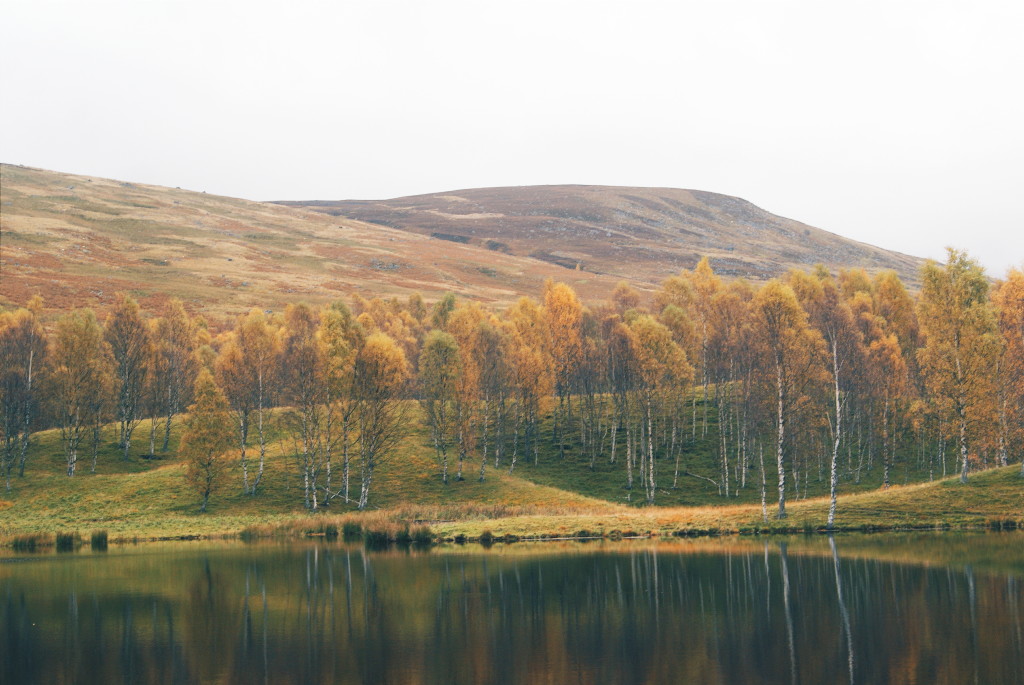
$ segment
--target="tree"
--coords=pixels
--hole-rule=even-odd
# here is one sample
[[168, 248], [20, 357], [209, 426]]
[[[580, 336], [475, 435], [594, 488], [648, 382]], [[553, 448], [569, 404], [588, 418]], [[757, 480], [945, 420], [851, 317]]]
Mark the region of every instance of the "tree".
[[514, 470], [518, 453], [519, 435], [523, 431], [525, 453], [532, 454], [535, 465], [539, 459], [540, 401], [552, 393], [554, 385], [553, 366], [550, 356], [543, 312], [536, 302], [523, 296], [506, 313], [506, 325], [509, 342], [507, 348], [510, 381], [516, 398], [513, 434], [513, 453], [508, 473]]
[[231, 447], [234, 431], [228, 401], [208, 370], [203, 369], [197, 377], [194, 388], [194, 403], [189, 406], [178, 454], [185, 460], [185, 480], [201, 497], [200, 511], [205, 513], [210, 496], [223, 485], [224, 475], [229, 463], [228, 453]]
[[114, 362], [114, 370], [117, 383], [117, 391], [115, 403], [115, 414], [119, 425], [118, 444], [122, 447], [124, 460], [128, 461], [132, 436], [136, 427], [143, 417], [142, 408], [151, 344], [148, 327], [142, 316], [138, 303], [128, 295], [118, 293], [114, 307], [105, 321], [104, 336], [110, 347]]
[[763, 368], [774, 372], [775, 419], [779, 501], [778, 518], [785, 518], [785, 483], [786, 425], [803, 397], [803, 392], [816, 376], [817, 366], [822, 352], [823, 342], [820, 334], [809, 326], [806, 313], [800, 305], [792, 289], [773, 279], [763, 286], [754, 297], [753, 308], [762, 356]]
[[[352, 389], [355, 357], [363, 342], [364, 333], [346, 305], [339, 301], [332, 304], [322, 312], [319, 339], [320, 350], [323, 363], [325, 415], [324, 425], [325, 501], [341, 496], [347, 504], [350, 500], [351, 444], [351, 426], [354, 407]], [[335, 451], [340, 448], [342, 461], [342, 486], [338, 492], [333, 491], [332, 478], [333, 458]], [[336, 428], [336, 424], [340, 424], [340, 435]]]
[[319, 324], [316, 312], [305, 304], [286, 306], [284, 317], [283, 343], [281, 350], [281, 367], [283, 399], [294, 407], [288, 416], [299, 439], [298, 459], [303, 481], [303, 494], [305, 507], [315, 510], [319, 507], [318, 480], [321, 466], [322, 450], [323, 409], [326, 394], [323, 353], [317, 337]]
[[845, 406], [850, 394], [852, 374], [862, 367], [865, 352], [863, 335], [857, 327], [853, 312], [843, 297], [840, 288], [826, 271], [820, 268], [814, 276], [801, 272], [791, 272], [788, 279], [802, 305], [809, 316], [809, 321], [823, 337], [832, 384], [833, 414], [828, 418], [832, 441], [830, 468], [830, 504], [826, 527], [833, 528], [837, 503], [839, 450], [843, 435], [843, 421]]
[[[1014, 451], [1011, 446], [1015, 446], [1018, 454], [1022, 451], [1021, 447], [1024, 443], [1024, 271], [1012, 268], [993, 294], [992, 299], [995, 306], [998, 327], [1001, 337], [1001, 354], [999, 358], [998, 375], [999, 388], [998, 411], [1000, 431], [999, 444], [1000, 463], [1005, 466], [1008, 462], [1008, 453]], [[1024, 475], [1024, 458], [1022, 458], [1022, 475]]]
[[[239, 319], [229, 340], [223, 347], [215, 363], [216, 377], [237, 417], [240, 459], [243, 475], [243, 492], [254, 495], [263, 477], [267, 442], [265, 427], [265, 416], [270, 404], [276, 378], [276, 363], [279, 352], [279, 340], [276, 330], [261, 311], [255, 309]], [[250, 482], [249, 466], [247, 452], [251, 415], [255, 411], [259, 459], [256, 473]]]
[[553, 424], [553, 436], [558, 445], [560, 458], [564, 458], [565, 444], [564, 435], [570, 409], [569, 403], [573, 380], [582, 355], [583, 347], [582, 330], [583, 308], [574, 290], [568, 285], [549, 280], [545, 283], [544, 296], [544, 313], [548, 331], [549, 348], [553, 364], [555, 387], [557, 402]]
[[51, 347], [48, 353], [50, 393], [60, 431], [66, 459], [68, 476], [73, 476], [76, 470], [81, 440], [96, 398], [104, 392], [105, 377], [110, 376], [112, 363], [110, 349], [103, 336], [103, 331], [91, 309], [79, 309], [67, 313], [57, 321]]
[[642, 452], [641, 478], [644, 483], [647, 503], [654, 505], [656, 487], [655, 448], [655, 432], [654, 417], [659, 407], [672, 397], [682, 395], [693, 377], [693, 370], [687, 361], [685, 353], [674, 341], [668, 328], [647, 315], [640, 315], [629, 324], [633, 336], [637, 388], [644, 421], [640, 429], [646, 440], [646, 448]]
[[403, 351], [392, 339], [380, 332], [367, 337], [355, 360], [353, 390], [359, 446], [361, 486], [358, 508], [362, 510], [366, 508], [375, 468], [387, 459], [400, 441], [404, 437], [408, 416], [402, 396], [409, 378], [409, 368]]
[[164, 316], [157, 320], [153, 337], [155, 356], [154, 366], [156, 390], [160, 393], [160, 402], [165, 418], [165, 423], [162, 450], [167, 451], [173, 418], [182, 411], [188, 400], [188, 394], [193, 386], [198, 369], [196, 354], [196, 326], [185, 310], [181, 300], [173, 299], [168, 304]]
[[431, 433], [431, 437], [442, 471], [442, 482], [448, 485], [448, 450], [455, 441], [456, 415], [456, 392], [460, 369], [460, 360], [458, 344], [452, 334], [435, 329], [427, 336], [421, 356], [419, 376], [420, 402]]
[[947, 262], [941, 266], [930, 260], [922, 269], [922, 289], [919, 302], [919, 321], [926, 341], [917, 356], [932, 396], [943, 400], [938, 409], [947, 416], [947, 424], [956, 428], [959, 448], [960, 479], [963, 484], [967, 482], [969, 466], [969, 444], [975, 429], [975, 419], [983, 413], [985, 398], [991, 389], [988, 385], [994, 376], [998, 342], [994, 317], [988, 301], [988, 282], [981, 267], [964, 252], [949, 248]]
[[0, 429], [3, 439], [2, 467], [4, 472], [6, 489], [10, 491], [10, 476], [17, 462], [19, 475], [23, 477], [32, 428], [36, 419], [41, 371], [45, 366], [46, 342], [44, 330], [38, 320], [38, 314], [42, 306], [42, 300], [35, 296], [26, 308], [0, 313]]

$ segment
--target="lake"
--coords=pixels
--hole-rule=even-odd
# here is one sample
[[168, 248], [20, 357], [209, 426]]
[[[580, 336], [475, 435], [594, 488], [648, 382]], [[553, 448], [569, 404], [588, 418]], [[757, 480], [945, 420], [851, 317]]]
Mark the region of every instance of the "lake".
[[946, 534], [714, 539], [653, 542], [542, 543], [375, 551], [340, 543], [158, 543], [62, 554], [7, 556], [0, 560], [0, 683], [609, 683], [804, 683], [1024, 684], [1024, 533]]

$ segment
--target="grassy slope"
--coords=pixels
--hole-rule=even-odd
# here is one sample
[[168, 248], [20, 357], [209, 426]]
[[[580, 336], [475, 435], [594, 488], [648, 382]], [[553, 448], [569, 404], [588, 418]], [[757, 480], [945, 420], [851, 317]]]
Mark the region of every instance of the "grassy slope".
[[244, 312], [253, 307], [279, 309], [290, 302], [305, 301], [320, 304], [354, 295], [404, 297], [418, 291], [430, 301], [449, 291], [476, 300], [506, 305], [524, 294], [538, 295], [546, 278], [568, 281], [590, 300], [604, 299], [616, 282], [610, 277], [575, 272], [538, 260], [507, 255], [478, 246], [459, 244], [315, 212], [179, 189], [143, 185], [0, 164], [0, 308], [24, 305], [33, 294], [42, 294], [47, 308], [57, 311], [84, 306], [105, 310], [118, 290], [132, 293], [147, 309], [154, 310], [168, 297], [178, 297], [214, 321]]
[[[382, 517], [393, 520], [431, 519], [435, 531], [448, 537], [460, 533], [474, 537], [485, 531], [523, 536], [572, 535], [579, 531], [669, 534], [679, 530], [736, 530], [763, 527], [758, 473], [754, 472], [740, 496], [726, 501], [707, 482], [683, 477], [677, 490], [671, 490], [671, 464], [662, 464], [657, 508], [624, 507], [624, 471], [603, 462], [593, 474], [572, 451], [563, 463], [546, 445], [538, 466], [522, 461], [514, 475], [488, 467], [486, 481], [478, 482], [479, 459], [466, 463], [466, 481], [442, 485], [426, 435], [418, 426], [393, 458], [378, 469], [371, 494], [371, 507], [391, 511]], [[15, 478], [12, 492], [0, 496], [0, 537], [30, 532], [109, 530], [113, 537], [154, 537], [232, 533], [248, 527], [309, 526], [308, 513], [303, 509], [301, 485], [292, 460], [283, 455], [290, 445], [274, 441], [261, 493], [253, 499], [240, 493], [240, 470], [231, 470], [226, 487], [212, 498], [208, 514], [197, 514], [197, 497], [184, 485], [182, 464], [175, 458], [177, 429], [165, 458], [150, 460], [140, 457], [148, 448], [148, 424], [139, 427], [131, 460], [124, 462], [113, 444], [113, 429], [106, 431], [96, 474], [90, 474], [90, 459], [82, 456], [76, 477], [67, 478], [58, 432], [37, 433], [25, 479]], [[859, 487], [843, 484], [837, 521], [842, 527], [951, 525], [974, 526], [1000, 516], [1024, 522], [1024, 488], [1019, 465], [975, 474], [965, 487], [952, 478], [879, 490], [880, 468], [867, 473]], [[811, 477], [808, 499], [790, 498], [788, 527], [822, 527], [827, 511], [826, 484]], [[712, 448], [699, 442], [687, 452], [688, 467], [701, 473], [714, 473]], [[320, 520], [350, 511], [352, 507], [336, 500]], [[340, 486], [340, 469], [335, 470], [334, 484]], [[927, 477], [907, 469], [906, 476]], [[769, 498], [769, 516], [775, 511]], [[780, 525], [772, 517], [769, 527]]]

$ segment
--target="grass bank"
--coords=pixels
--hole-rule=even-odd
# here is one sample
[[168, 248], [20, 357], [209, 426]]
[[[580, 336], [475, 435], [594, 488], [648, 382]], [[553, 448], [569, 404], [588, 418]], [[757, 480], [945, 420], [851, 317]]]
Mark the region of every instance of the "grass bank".
[[[699, 479], [681, 479], [678, 488], [671, 488], [672, 464], [660, 464], [658, 507], [641, 507], [630, 501], [621, 464], [600, 463], [591, 472], [581, 451], [571, 450], [564, 460], [546, 445], [537, 464], [522, 462], [512, 474], [489, 463], [483, 482], [479, 481], [480, 460], [465, 463], [466, 480], [442, 484], [429, 440], [422, 427], [415, 427], [394, 456], [377, 470], [370, 500], [372, 511], [355, 512], [354, 503], [335, 498], [329, 507], [313, 515], [303, 508], [301, 481], [288, 441], [275, 434], [261, 488], [256, 496], [242, 494], [240, 469], [231, 470], [223, 489], [212, 497], [207, 514], [198, 513], [198, 499], [183, 480], [183, 465], [176, 457], [179, 419], [166, 450], [148, 456], [148, 425], [141, 426], [128, 461], [117, 450], [112, 427], [103, 433], [95, 473], [91, 472], [91, 454], [79, 462], [77, 475], [68, 478], [57, 431], [36, 433], [25, 476], [13, 479], [11, 492], [0, 492], [0, 545], [10, 546], [30, 535], [41, 546], [56, 544], [57, 534], [73, 534], [86, 541], [93, 532], [106, 531], [110, 542], [186, 538], [342, 535], [345, 529], [376, 532], [395, 540], [427, 527], [434, 539], [546, 539], [568, 537], [696, 536], [726, 534], [814, 532], [825, 527], [828, 503], [825, 486], [809, 470], [807, 498], [789, 500], [787, 519], [775, 519], [775, 505], [768, 503], [768, 521], [761, 514], [759, 481], [729, 498], [721, 497], [713, 486]], [[932, 482], [911, 482], [928, 476], [907, 466], [906, 484], [880, 490], [880, 469], [865, 470], [860, 483], [842, 482], [837, 519], [839, 530], [906, 530], [936, 528], [1024, 528], [1024, 484], [1019, 465], [973, 473], [965, 486], [954, 477]], [[697, 441], [686, 453], [688, 470], [714, 473], [715, 446]]]

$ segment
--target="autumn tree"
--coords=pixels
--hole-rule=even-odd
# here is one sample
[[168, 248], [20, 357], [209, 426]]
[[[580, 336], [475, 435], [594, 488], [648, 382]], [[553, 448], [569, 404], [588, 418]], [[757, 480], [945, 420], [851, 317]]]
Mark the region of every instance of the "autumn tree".
[[509, 474], [514, 470], [518, 454], [520, 434], [523, 439], [524, 453], [532, 455], [535, 465], [539, 459], [539, 434], [541, 401], [553, 391], [554, 378], [542, 308], [532, 299], [524, 297], [519, 299], [505, 314], [505, 324], [508, 340], [507, 350], [510, 381], [515, 397], [513, 427], [513, 443]]
[[[350, 309], [343, 302], [337, 301], [322, 311], [319, 338], [320, 353], [323, 361], [324, 393], [323, 400], [325, 404], [323, 437], [325, 473], [325, 502], [341, 496], [347, 504], [350, 500], [352, 423], [355, 406], [353, 398], [354, 366], [357, 353], [363, 343], [364, 331], [352, 316]], [[342, 486], [336, 492], [332, 483], [334, 457], [339, 451], [342, 464]]]
[[227, 399], [208, 370], [203, 369], [196, 378], [193, 396], [195, 401], [189, 407], [178, 452], [185, 462], [185, 480], [201, 497], [200, 511], [205, 513], [210, 496], [223, 485], [225, 473], [230, 463], [229, 452], [233, 440], [234, 430]]
[[[239, 453], [243, 479], [243, 493], [255, 494], [264, 474], [267, 441], [265, 421], [275, 386], [279, 346], [278, 331], [261, 311], [255, 309], [239, 319], [227, 342], [223, 345], [214, 366], [217, 380], [236, 416]], [[250, 478], [248, 452], [249, 434], [254, 414], [258, 454], [256, 473]]]
[[687, 361], [684, 351], [675, 343], [668, 328], [648, 315], [640, 315], [630, 322], [629, 327], [633, 334], [633, 352], [636, 362], [636, 386], [643, 419], [641, 428], [646, 444], [641, 453], [641, 479], [645, 487], [646, 499], [649, 506], [654, 503], [657, 484], [655, 458], [655, 415], [660, 405], [664, 406], [672, 396], [681, 395], [693, 378], [693, 370]]
[[198, 369], [198, 361], [195, 355], [197, 330], [194, 322], [189, 316], [180, 300], [173, 299], [168, 303], [164, 316], [155, 321], [155, 329], [152, 334], [155, 359], [152, 364], [154, 375], [153, 381], [158, 403], [164, 416], [164, 430], [162, 450], [167, 451], [173, 418], [186, 406]]
[[44, 330], [37, 319], [43, 302], [37, 297], [30, 302], [28, 307], [9, 312], [0, 313], [0, 429], [3, 441], [2, 465], [4, 473], [6, 489], [10, 491], [10, 476], [17, 463], [19, 475], [23, 476], [31, 434], [38, 412], [40, 379], [45, 366], [46, 342]]
[[976, 417], [982, 413], [989, 384], [994, 376], [997, 345], [995, 320], [988, 302], [989, 285], [981, 267], [964, 252], [949, 248], [946, 265], [940, 265], [930, 260], [922, 269], [922, 288], [919, 303], [919, 320], [925, 340], [918, 356], [926, 382], [933, 396], [943, 401], [939, 409], [947, 415], [947, 424], [955, 427], [959, 450], [960, 481], [966, 484], [969, 467], [969, 444], [976, 427]]
[[762, 351], [763, 371], [774, 377], [774, 381], [766, 384], [774, 387], [776, 461], [778, 473], [778, 518], [785, 518], [785, 489], [786, 485], [785, 462], [787, 443], [787, 424], [793, 419], [799, 404], [804, 400], [804, 391], [818, 376], [818, 367], [823, 345], [821, 335], [809, 326], [807, 314], [800, 305], [790, 287], [774, 280], [764, 285], [757, 293], [752, 303], [759, 346]]
[[565, 446], [565, 432], [571, 410], [570, 399], [573, 380], [583, 352], [582, 326], [583, 318], [583, 307], [573, 289], [568, 285], [548, 280], [544, 288], [544, 312], [549, 338], [549, 348], [553, 365], [555, 388], [557, 399], [553, 424], [553, 437], [558, 446], [560, 458], [564, 458]]
[[324, 417], [323, 410], [325, 397], [324, 360], [318, 338], [319, 321], [316, 312], [306, 304], [290, 305], [285, 309], [283, 338], [280, 354], [283, 399], [293, 407], [287, 415], [293, 434], [297, 434], [297, 458], [303, 484], [303, 498], [306, 508], [316, 510], [319, 506], [318, 479], [322, 465], [323, 445], [321, 441]]
[[460, 368], [459, 348], [455, 338], [445, 331], [434, 330], [427, 336], [420, 359], [419, 382], [420, 401], [442, 472], [442, 482], [448, 484], [448, 451], [455, 441], [456, 391]]
[[367, 337], [355, 360], [353, 374], [353, 397], [355, 404], [354, 414], [358, 430], [361, 484], [358, 508], [362, 510], [366, 508], [375, 469], [389, 457], [405, 434], [408, 415], [403, 395], [409, 380], [409, 365], [402, 350], [397, 343], [384, 334], [376, 333]]
[[476, 428], [479, 409], [478, 402], [481, 392], [481, 356], [479, 352], [481, 345], [480, 334], [487, 315], [477, 303], [467, 303], [458, 307], [448, 316], [446, 329], [455, 339], [460, 358], [460, 370], [455, 382], [455, 415], [458, 452], [456, 480], [463, 481], [464, 464], [476, 446]]
[[103, 336], [103, 330], [91, 309], [72, 310], [58, 319], [48, 354], [50, 394], [65, 453], [68, 477], [75, 474], [83, 432], [89, 423], [96, 399], [104, 393], [105, 378], [109, 377], [112, 363], [110, 349]]
[[123, 450], [123, 459], [128, 461], [132, 437], [136, 428], [143, 417], [143, 405], [151, 342], [148, 327], [137, 302], [125, 293], [119, 293], [105, 323], [104, 336], [112, 352], [117, 390], [115, 404], [115, 412], [118, 425], [118, 444]]
[[881, 404], [878, 412], [881, 429], [883, 468], [883, 488], [890, 487], [890, 474], [895, 456], [894, 415], [907, 386], [907, 369], [897, 337], [892, 334], [883, 334], [870, 342], [868, 349], [868, 377], [876, 394], [881, 395]]
[[832, 387], [832, 414], [828, 418], [832, 445], [830, 465], [830, 502], [827, 525], [830, 529], [834, 526], [839, 476], [838, 466], [840, 445], [844, 436], [843, 432], [845, 408], [851, 393], [853, 374], [863, 369], [865, 343], [852, 311], [847, 303], [839, 286], [825, 270], [819, 267], [814, 274], [796, 271], [790, 273], [787, 279], [803, 308], [808, 314], [810, 324], [822, 335]]
[[[1024, 271], [1012, 268], [992, 296], [1001, 340], [997, 379], [998, 384], [999, 460], [1004, 467], [1009, 462], [1008, 454], [1014, 451], [1020, 454], [1024, 445]], [[1024, 475], [1024, 458], [1022, 458], [1022, 475]]]

